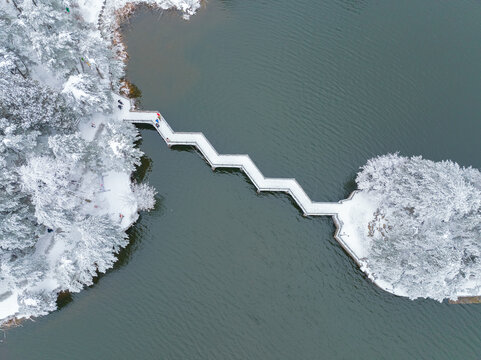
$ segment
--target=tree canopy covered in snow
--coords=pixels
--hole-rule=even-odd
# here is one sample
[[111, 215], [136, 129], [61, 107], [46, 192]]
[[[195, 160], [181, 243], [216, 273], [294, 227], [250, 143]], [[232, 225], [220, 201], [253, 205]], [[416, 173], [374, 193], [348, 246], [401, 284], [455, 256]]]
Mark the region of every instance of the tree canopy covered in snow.
[[478, 295], [481, 289], [481, 172], [472, 168], [464, 168], [451, 161], [434, 162], [417, 157], [403, 157], [396, 154], [389, 154], [369, 160], [358, 175], [356, 180], [360, 190], [368, 192], [370, 197], [374, 197], [379, 206], [368, 226], [368, 248], [367, 265], [371, 274], [380, 281], [391, 285], [396, 293], [404, 294], [410, 298], [430, 297], [441, 301], [446, 298], [456, 299], [459, 295]]
[[[125, 231], [138, 217], [137, 211], [153, 209], [155, 191], [146, 184], [131, 183], [131, 174], [140, 163], [141, 152], [134, 144], [139, 135], [135, 127], [122, 121], [116, 107], [131, 106], [113, 94], [112, 89], [118, 89], [124, 73], [124, 62], [117, 56], [123, 45], [113, 41], [113, 28], [117, 26], [115, 12], [127, 4], [126, 0], [99, 1], [95, 0], [7, 0], [0, 3], [0, 324], [12, 317], [26, 317], [44, 314], [56, 308], [57, 293], [64, 290], [79, 291], [99, 272], [105, 272], [116, 261], [115, 254], [128, 243]], [[164, 8], [174, 7], [190, 15], [200, 6], [197, 0], [151, 0], [146, 2]]]

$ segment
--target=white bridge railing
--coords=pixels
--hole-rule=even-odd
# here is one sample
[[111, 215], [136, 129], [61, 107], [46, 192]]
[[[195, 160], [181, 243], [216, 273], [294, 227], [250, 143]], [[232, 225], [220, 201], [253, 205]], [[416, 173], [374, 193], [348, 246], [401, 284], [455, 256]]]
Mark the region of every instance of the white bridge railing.
[[289, 193], [306, 216], [311, 215], [321, 215], [334, 216], [339, 212], [338, 210], [342, 203], [320, 202], [313, 202], [305, 192], [298, 182], [292, 178], [266, 178], [248, 155], [242, 155], [218, 154], [216, 150], [203, 134], [199, 132], [174, 132], [165, 119], [161, 116], [160, 121], [156, 122], [157, 116], [157, 112], [130, 111], [124, 121], [142, 124], [149, 124], [153, 125], [169, 147], [175, 145], [188, 145], [196, 147], [214, 170], [217, 168], [239, 168], [246, 174], [259, 191], [280, 192]]

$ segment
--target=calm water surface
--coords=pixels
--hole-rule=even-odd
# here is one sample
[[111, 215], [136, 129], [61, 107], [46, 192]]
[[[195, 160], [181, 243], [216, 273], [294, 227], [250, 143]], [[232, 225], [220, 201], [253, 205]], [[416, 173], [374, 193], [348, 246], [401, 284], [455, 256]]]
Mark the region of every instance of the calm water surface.
[[[187, 23], [173, 13], [139, 12], [124, 29], [130, 55], [128, 77], [141, 88], [143, 108], [160, 110], [176, 131], [203, 131], [220, 153], [249, 153], [266, 176], [296, 177], [313, 200], [336, 201], [349, 195], [357, 169], [374, 155], [398, 151], [405, 155], [420, 155], [435, 160], [449, 159], [481, 169], [480, 144], [481, 84], [480, 1], [401, 1], [309, 0], [289, 1], [213, 0]], [[63, 301], [61, 310], [9, 332], [0, 348], [0, 359], [455, 359], [479, 359], [481, 355], [481, 305], [442, 305], [430, 300], [412, 301], [390, 295], [372, 285], [333, 239], [334, 226], [329, 218], [303, 218], [287, 196], [272, 194], [258, 194], [240, 171], [212, 171], [194, 150], [186, 147], [169, 150], [153, 130], [145, 128], [140, 146], [152, 161], [145, 161], [146, 178], [158, 191], [158, 209], [143, 215], [131, 233], [132, 243], [121, 255], [120, 263], [92, 287]]]

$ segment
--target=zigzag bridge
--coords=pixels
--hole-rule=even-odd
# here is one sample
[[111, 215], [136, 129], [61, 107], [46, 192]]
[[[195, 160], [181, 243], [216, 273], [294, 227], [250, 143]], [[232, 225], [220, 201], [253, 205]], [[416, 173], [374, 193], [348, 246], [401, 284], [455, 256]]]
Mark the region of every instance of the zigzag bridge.
[[[158, 118], [157, 112], [151, 111], [143, 111], [133, 110], [133, 106], [131, 103], [131, 109], [127, 111], [121, 111], [121, 115], [124, 121], [136, 124], [148, 124], [154, 127], [168, 146], [183, 145], [192, 146], [198, 149], [198, 150], [214, 170], [217, 168], [236, 168], [242, 170], [256, 187], [258, 192], [262, 191], [269, 192], [283, 192], [289, 194], [300, 208], [305, 216], [332, 216], [336, 227], [336, 231], [334, 236], [347, 253], [361, 266], [360, 260], [356, 254], [340, 236], [340, 230], [342, 226], [342, 222], [338, 216], [340, 209], [344, 202], [352, 198], [355, 192], [346, 200], [342, 200], [336, 203], [332, 202], [313, 202], [300, 185], [295, 178], [266, 178], [248, 155], [219, 154], [205, 136], [200, 132], [174, 132], [162, 115]], [[117, 97], [121, 99], [129, 103], [129, 100], [123, 97]]]

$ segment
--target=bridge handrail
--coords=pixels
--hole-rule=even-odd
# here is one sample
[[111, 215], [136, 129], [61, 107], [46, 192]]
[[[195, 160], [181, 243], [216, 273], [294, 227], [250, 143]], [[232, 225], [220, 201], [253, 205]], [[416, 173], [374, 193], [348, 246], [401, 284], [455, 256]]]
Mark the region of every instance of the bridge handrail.
[[[302, 187], [295, 178], [266, 178], [247, 154], [219, 154], [202, 132], [174, 132], [168, 123], [162, 115], [157, 127], [156, 121], [157, 117], [157, 112], [151, 111], [143, 111], [135, 110], [131, 102], [130, 119], [125, 117], [124, 121], [143, 124], [148, 123], [153, 125], [169, 147], [176, 145], [187, 145], [196, 147], [213, 169], [224, 167], [231, 168], [238, 168], [242, 170], [256, 187], [258, 191], [267, 191], [284, 192], [289, 194], [302, 211], [304, 216], [312, 215], [315, 216], [332, 216], [336, 229], [334, 236], [344, 249], [354, 260], [359, 266], [363, 266], [361, 260], [350, 247], [342, 238], [340, 232], [343, 224], [338, 215], [340, 207], [345, 201], [349, 201], [357, 191], [354, 191], [347, 199], [337, 202], [313, 202]], [[325, 209], [321, 211], [313, 210], [322, 206]], [[231, 158], [230, 162], [220, 161]]]

